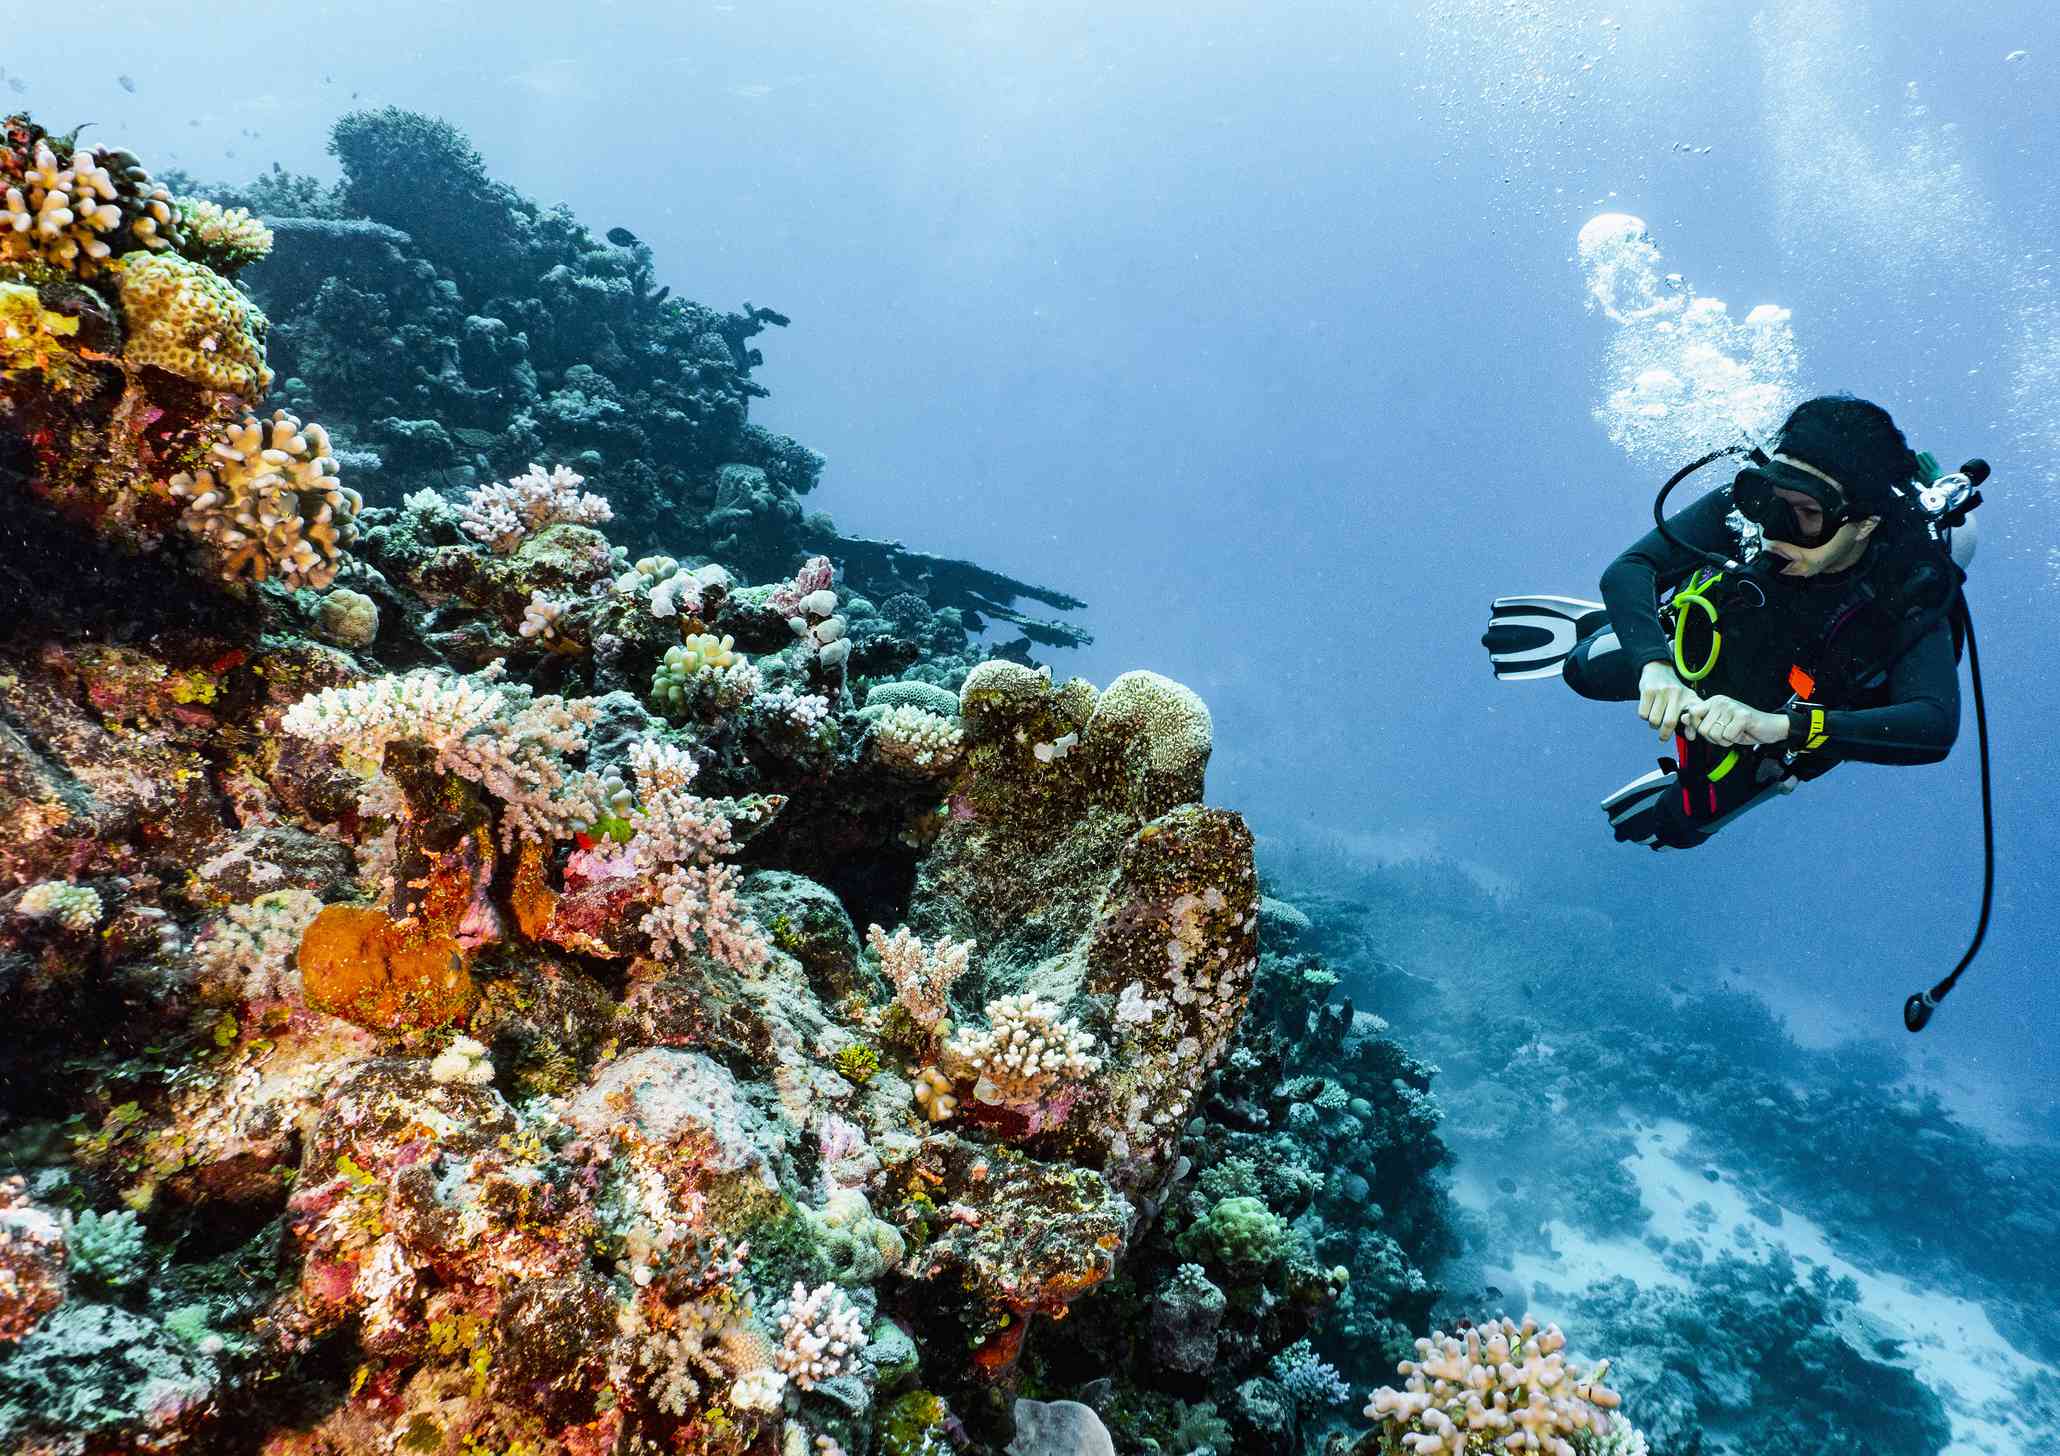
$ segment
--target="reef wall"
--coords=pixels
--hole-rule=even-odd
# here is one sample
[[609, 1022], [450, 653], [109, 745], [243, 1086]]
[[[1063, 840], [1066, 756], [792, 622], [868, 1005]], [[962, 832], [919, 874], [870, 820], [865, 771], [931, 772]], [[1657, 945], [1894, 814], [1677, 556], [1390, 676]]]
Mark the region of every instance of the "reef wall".
[[[747, 421], [760, 309], [727, 315], [666, 296], [640, 244], [608, 244], [498, 185], [443, 122], [387, 111], [338, 124], [339, 191], [284, 177], [205, 202], [153, 181], [134, 158], [8, 118], [0, 160], [0, 544], [7, 554], [0, 688], [0, 1446], [27, 1453], [883, 1453], [1317, 1449], [1346, 1386], [1391, 1368], [1438, 1293], [1419, 1269], [1444, 1247], [1431, 1071], [1345, 1002], [1290, 909], [1262, 897], [1243, 821], [1203, 802], [1211, 719], [1193, 693], [1151, 672], [1059, 683], [1028, 649], [1075, 633], [1015, 615], [1015, 597], [1078, 605], [975, 567], [843, 537], [800, 510], [817, 457]], [[970, 637], [991, 616], [1025, 633], [996, 657]]]

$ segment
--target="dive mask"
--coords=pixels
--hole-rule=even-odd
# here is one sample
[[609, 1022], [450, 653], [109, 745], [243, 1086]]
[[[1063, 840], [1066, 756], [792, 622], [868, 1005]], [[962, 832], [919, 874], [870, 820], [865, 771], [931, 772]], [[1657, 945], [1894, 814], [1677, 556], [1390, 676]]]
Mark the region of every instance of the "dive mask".
[[[1732, 488], [1733, 503], [1743, 516], [1757, 524], [1766, 538], [1801, 546], [1819, 546], [1851, 518], [1844, 488], [1830, 475], [1795, 457], [1777, 452], [1771, 456], [1755, 451], [1752, 464], [1735, 477]], [[1822, 530], [1813, 535], [1804, 532], [1793, 505], [1777, 494], [1777, 487], [1802, 494], [1816, 501], [1824, 512]]]

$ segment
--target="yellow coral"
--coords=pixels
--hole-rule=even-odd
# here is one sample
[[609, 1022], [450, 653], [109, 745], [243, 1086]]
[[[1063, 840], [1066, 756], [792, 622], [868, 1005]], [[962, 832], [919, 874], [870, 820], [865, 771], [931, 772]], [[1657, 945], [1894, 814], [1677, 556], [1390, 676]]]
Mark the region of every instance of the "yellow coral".
[[267, 390], [274, 375], [265, 363], [265, 339], [269, 322], [257, 307], [212, 270], [174, 255], [164, 254], [113, 259], [108, 266], [119, 272], [122, 307], [129, 334], [124, 356], [133, 364], [152, 365], [205, 386], [255, 397]]
[[0, 283], [0, 378], [11, 378], [24, 371], [47, 371], [55, 375], [65, 371], [69, 358], [61, 340], [78, 334], [78, 319], [43, 309], [37, 289], [23, 284]]
[[360, 495], [336, 481], [337, 466], [323, 428], [280, 410], [266, 423], [251, 415], [212, 446], [212, 464], [192, 474], [180, 473], [168, 482], [172, 494], [189, 502], [180, 524], [210, 544], [225, 579], [247, 575], [260, 582], [276, 571], [289, 587], [323, 588], [333, 580], [346, 547], [354, 537]]

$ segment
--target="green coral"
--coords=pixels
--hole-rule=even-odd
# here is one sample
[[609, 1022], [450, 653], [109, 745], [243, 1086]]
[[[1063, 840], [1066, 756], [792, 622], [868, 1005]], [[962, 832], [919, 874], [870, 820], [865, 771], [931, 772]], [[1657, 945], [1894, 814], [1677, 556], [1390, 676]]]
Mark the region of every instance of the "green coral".
[[880, 1065], [878, 1053], [869, 1043], [857, 1041], [840, 1048], [831, 1059], [841, 1076], [858, 1085], [864, 1085], [878, 1072]]
[[90, 1210], [76, 1218], [68, 1232], [69, 1267], [74, 1275], [112, 1289], [134, 1284], [147, 1273], [144, 1231], [135, 1212], [124, 1210], [104, 1215]]
[[880, 1412], [877, 1432], [880, 1456], [944, 1456], [956, 1449], [945, 1430], [949, 1412], [941, 1398], [926, 1390], [916, 1389], [899, 1396]]
[[1183, 1255], [1235, 1278], [1260, 1277], [1285, 1254], [1291, 1237], [1287, 1225], [1254, 1196], [1224, 1198], [1179, 1237], [1178, 1248]]

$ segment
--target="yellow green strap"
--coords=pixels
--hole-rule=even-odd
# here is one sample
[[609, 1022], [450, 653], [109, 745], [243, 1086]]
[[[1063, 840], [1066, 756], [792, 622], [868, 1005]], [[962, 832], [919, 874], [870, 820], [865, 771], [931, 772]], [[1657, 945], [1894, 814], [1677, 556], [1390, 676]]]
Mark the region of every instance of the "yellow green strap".
[[[1718, 609], [1706, 593], [1722, 580], [1722, 572], [1705, 575], [1698, 573], [1687, 585], [1676, 591], [1671, 601], [1674, 612], [1673, 654], [1677, 672], [1686, 683], [1700, 682], [1714, 670], [1721, 649], [1722, 635], [1717, 629]], [[1690, 668], [1685, 659], [1684, 640], [1689, 613], [1684, 609], [1691, 605], [1700, 608], [1707, 618], [1712, 633], [1712, 641], [1708, 656], [1699, 668]]]

